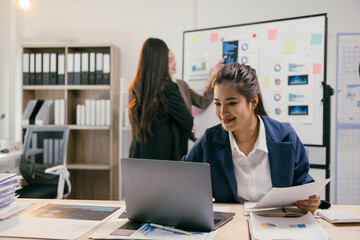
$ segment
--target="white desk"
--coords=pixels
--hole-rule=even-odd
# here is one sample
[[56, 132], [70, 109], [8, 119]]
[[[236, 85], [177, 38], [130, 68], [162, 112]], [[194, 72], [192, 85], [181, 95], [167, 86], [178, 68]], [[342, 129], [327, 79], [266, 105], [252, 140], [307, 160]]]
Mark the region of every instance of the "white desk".
[[22, 150], [17, 150], [15, 151], [11, 151], [8, 153], [0, 153], [0, 173], [11, 173], [9, 172], [19, 173], [19, 164], [22, 152]]

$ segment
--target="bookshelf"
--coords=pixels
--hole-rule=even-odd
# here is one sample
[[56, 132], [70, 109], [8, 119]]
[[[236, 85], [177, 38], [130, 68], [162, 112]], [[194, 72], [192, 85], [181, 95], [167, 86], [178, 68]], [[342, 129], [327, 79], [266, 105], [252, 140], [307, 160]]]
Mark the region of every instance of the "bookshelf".
[[[72, 186], [72, 192], [68, 198], [73, 199], [112, 200], [118, 199], [119, 126], [120, 87], [119, 82], [119, 52], [118, 48], [110, 44], [102, 45], [30, 46], [23, 46], [23, 57], [22, 114], [30, 100], [39, 100], [50, 99], [55, 100], [63, 98], [64, 102], [63, 123], [70, 128], [70, 132], [66, 159], [68, 168], [70, 172], [70, 179]], [[104, 99], [110, 100], [107, 118], [108, 124], [89, 124], [77, 122], [77, 105], [85, 105], [86, 100], [100, 101]], [[23, 135], [29, 125], [22, 125]], [[41, 69], [39, 65], [40, 55], [41, 57]], [[60, 123], [55, 121], [49, 125]]]

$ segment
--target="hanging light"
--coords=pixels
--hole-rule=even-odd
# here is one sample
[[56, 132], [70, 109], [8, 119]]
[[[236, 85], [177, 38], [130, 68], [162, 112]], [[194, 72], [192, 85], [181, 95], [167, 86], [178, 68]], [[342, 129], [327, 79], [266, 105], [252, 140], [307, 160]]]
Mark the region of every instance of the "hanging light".
[[31, 4], [30, 1], [31, 0], [19, 0], [19, 3], [21, 7], [25, 9], [29, 8]]

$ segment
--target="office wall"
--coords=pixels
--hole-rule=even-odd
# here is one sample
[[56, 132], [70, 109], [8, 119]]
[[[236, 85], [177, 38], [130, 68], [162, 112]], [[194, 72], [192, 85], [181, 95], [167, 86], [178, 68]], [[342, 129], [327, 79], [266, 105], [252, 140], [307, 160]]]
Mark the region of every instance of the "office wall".
[[[15, 0], [0, 0], [0, 29], [1, 33], [0, 44], [0, 115], [3, 108], [10, 112], [5, 128], [0, 126], [0, 139], [4, 129], [8, 130], [8, 135], [12, 138], [20, 139], [21, 133], [20, 125], [21, 115], [20, 111], [21, 101], [21, 78], [20, 71], [21, 51], [20, 43], [44, 44], [51, 43], [65, 44], [69, 42], [78, 43], [112, 43], [120, 47], [120, 73], [128, 84], [136, 71], [139, 52], [143, 41], [150, 36], [162, 38], [175, 53], [178, 63], [177, 76], [181, 76], [182, 40], [182, 31], [187, 30], [238, 24], [322, 13], [328, 12], [328, 28], [327, 75], [328, 83], [335, 87], [336, 71], [336, 33], [341, 32], [360, 32], [359, 0], [304, 0], [300, 1], [278, 0], [254, 0], [250, 1], [240, 0], [88, 0], [32, 0], [32, 7], [25, 11], [15, 6]], [[334, 129], [334, 103], [332, 109], [332, 134]]]

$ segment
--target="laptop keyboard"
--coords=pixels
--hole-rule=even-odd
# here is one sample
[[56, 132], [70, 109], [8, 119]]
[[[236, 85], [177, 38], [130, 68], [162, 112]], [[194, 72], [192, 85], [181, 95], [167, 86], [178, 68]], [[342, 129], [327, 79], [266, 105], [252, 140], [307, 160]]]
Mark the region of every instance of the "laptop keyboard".
[[221, 219], [214, 219], [214, 225], [215, 225], [221, 221]]

